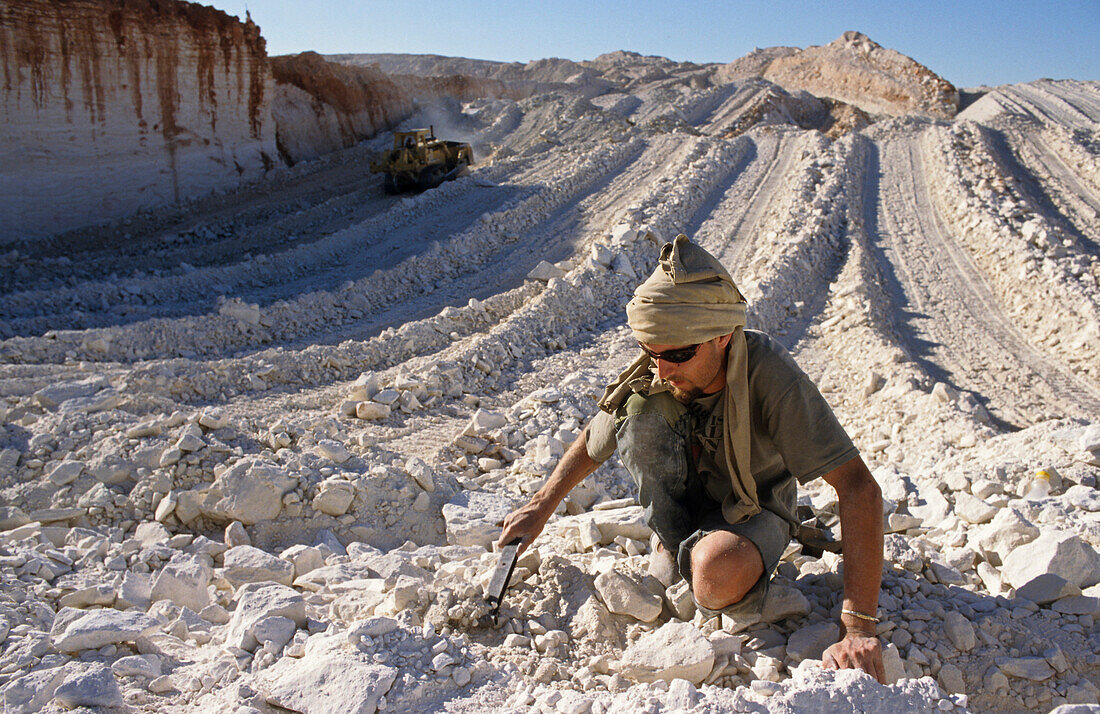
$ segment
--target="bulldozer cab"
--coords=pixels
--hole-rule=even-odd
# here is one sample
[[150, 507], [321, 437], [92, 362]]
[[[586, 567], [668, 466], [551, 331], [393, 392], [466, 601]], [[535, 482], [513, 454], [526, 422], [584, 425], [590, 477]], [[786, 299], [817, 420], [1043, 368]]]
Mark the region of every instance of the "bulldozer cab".
[[394, 133], [394, 149], [408, 148], [410, 149], [415, 148], [418, 144], [422, 144], [434, 140], [434, 132], [430, 129], [418, 129], [413, 131], [399, 132]]

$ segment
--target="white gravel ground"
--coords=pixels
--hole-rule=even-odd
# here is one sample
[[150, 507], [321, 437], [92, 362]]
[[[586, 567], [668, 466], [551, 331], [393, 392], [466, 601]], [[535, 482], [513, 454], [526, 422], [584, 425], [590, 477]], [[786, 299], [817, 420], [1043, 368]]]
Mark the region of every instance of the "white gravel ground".
[[[152, 712], [401, 711], [682, 712], [1046, 712], [1061, 704], [1096, 704], [1100, 693], [1100, 492], [1100, 82], [1044, 81], [995, 89], [951, 122], [889, 118], [836, 140], [777, 120], [731, 133], [746, 104], [745, 91], [696, 90], [689, 76], [644, 83], [644, 57], [617, 58], [630, 92], [593, 103], [563, 86], [523, 101], [487, 100], [452, 109], [451, 122], [469, 129], [480, 161], [468, 176], [417, 196], [388, 197], [366, 163], [388, 136], [280, 173], [269, 182], [161, 214], [7, 249], [0, 257], [0, 672], [6, 711], [56, 711], [72, 706]], [[888, 529], [880, 631], [896, 682], [884, 687], [861, 673], [822, 671], [815, 646], [839, 609], [839, 563], [789, 552], [777, 573], [776, 600], [763, 622], [703, 621], [645, 573], [648, 542], [621, 465], [614, 458], [577, 489], [518, 568], [499, 627], [488, 626], [482, 600], [498, 519], [535, 489], [595, 409], [594, 396], [633, 356], [622, 309], [633, 287], [655, 265], [658, 243], [684, 231], [724, 261], [750, 300], [750, 326], [777, 336], [821, 387], [883, 487]], [[701, 633], [699, 676], [643, 683], [631, 668], [630, 646], [682, 619]], [[628, 593], [662, 612], [643, 622], [641, 604], [615, 614], [597, 575], [621, 572]], [[828, 512], [833, 492], [818, 482], [802, 498]], [[1028, 492], [1041, 469], [1051, 476], [1049, 496]]]

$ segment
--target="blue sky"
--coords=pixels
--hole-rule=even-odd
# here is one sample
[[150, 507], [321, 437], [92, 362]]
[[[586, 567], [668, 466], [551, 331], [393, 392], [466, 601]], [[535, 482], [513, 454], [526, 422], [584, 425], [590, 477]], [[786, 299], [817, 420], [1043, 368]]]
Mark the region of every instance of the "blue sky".
[[1028, 81], [1044, 77], [1100, 80], [1100, 0], [1012, 0], [969, 2], [962, 0], [857, 1], [825, 0], [670, 1], [514, 0], [217, 0], [208, 4], [243, 18], [246, 6], [266, 38], [270, 55], [314, 50], [323, 54], [361, 52], [425, 53], [519, 62], [552, 57], [583, 60], [620, 49], [696, 62], [729, 62], [758, 47], [785, 45], [804, 47], [829, 43], [847, 30], [860, 30], [878, 43], [908, 55], [960, 87]]

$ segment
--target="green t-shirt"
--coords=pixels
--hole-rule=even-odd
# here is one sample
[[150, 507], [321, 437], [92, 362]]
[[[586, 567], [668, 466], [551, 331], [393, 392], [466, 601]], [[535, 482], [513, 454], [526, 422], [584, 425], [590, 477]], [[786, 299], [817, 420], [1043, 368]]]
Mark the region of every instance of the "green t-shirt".
[[[747, 350], [749, 404], [751, 413], [750, 466], [762, 505], [777, 512], [787, 509], [771, 507], [773, 492], [793, 485], [793, 480], [804, 483], [828, 473], [858, 455], [857, 450], [814, 383], [798, 366], [784, 346], [762, 332], [745, 330]], [[733, 490], [720, 455], [724, 439], [722, 391], [696, 400], [691, 407], [699, 416], [692, 437], [700, 446], [696, 467], [705, 480], [707, 494], [719, 503]], [[610, 458], [617, 446], [615, 416], [601, 411], [590, 420], [585, 432], [588, 455], [599, 464]]]

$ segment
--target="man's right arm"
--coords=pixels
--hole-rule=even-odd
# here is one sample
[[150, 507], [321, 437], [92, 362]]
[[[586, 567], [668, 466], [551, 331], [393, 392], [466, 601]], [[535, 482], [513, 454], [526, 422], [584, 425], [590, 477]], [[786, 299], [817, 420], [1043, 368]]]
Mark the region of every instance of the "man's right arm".
[[527, 548], [541, 532], [558, 505], [572, 489], [600, 465], [588, 455], [585, 432], [582, 432], [567, 450], [546, 482], [532, 497], [527, 504], [508, 515], [504, 520], [502, 533], [497, 542], [500, 546], [522, 536], [521, 552]]

